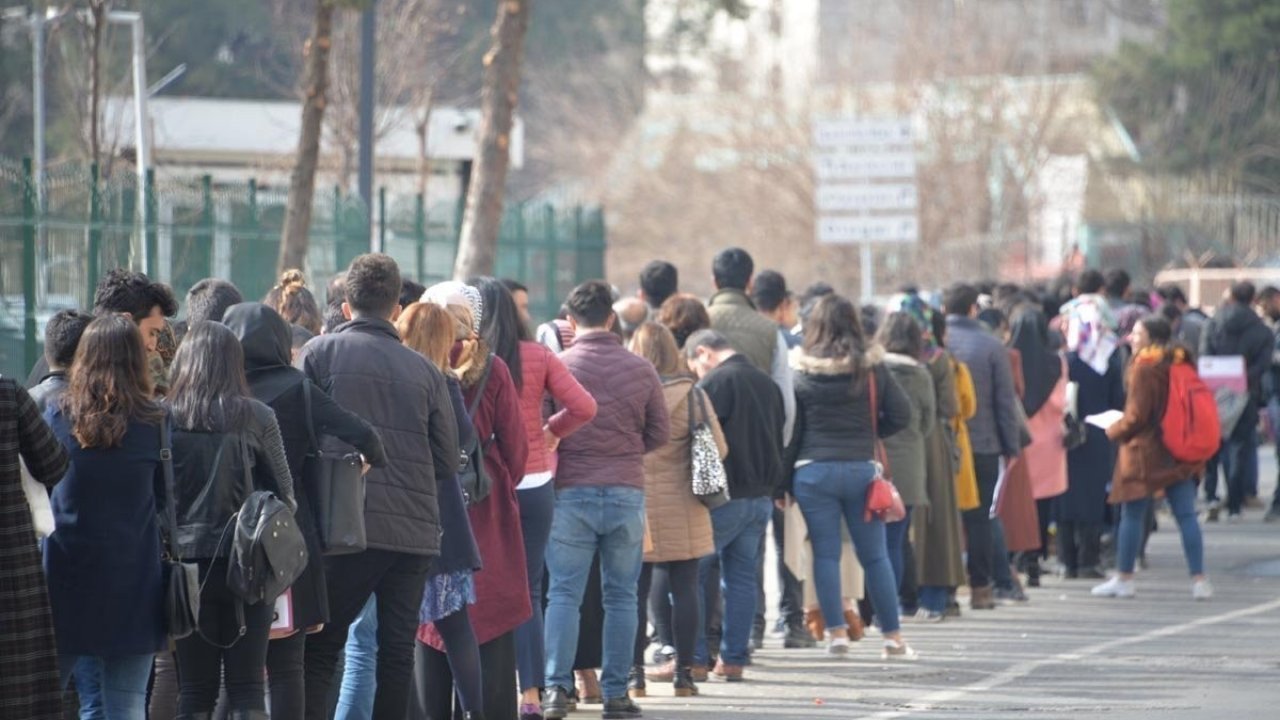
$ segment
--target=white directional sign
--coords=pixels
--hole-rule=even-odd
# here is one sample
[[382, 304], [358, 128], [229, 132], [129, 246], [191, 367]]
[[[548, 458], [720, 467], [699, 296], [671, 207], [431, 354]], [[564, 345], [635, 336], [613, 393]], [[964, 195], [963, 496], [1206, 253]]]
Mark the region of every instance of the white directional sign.
[[918, 223], [915, 217], [825, 217], [818, 220], [818, 234], [820, 242], [836, 244], [871, 243], [915, 243], [918, 236]]
[[813, 161], [815, 180], [815, 207], [817, 211], [817, 240], [826, 243], [913, 243], [918, 240], [916, 166], [911, 121], [904, 118], [824, 118], [813, 121]]
[[816, 203], [819, 211], [825, 213], [829, 211], [893, 210], [915, 210], [917, 206], [917, 190], [914, 183], [893, 183], [883, 184], [852, 183], [848, 184], [826, 184], [818, 186]]
[[910, 145], [912, 141], [912, 129], [909, 121], [901, 119], [868, 119], [864, 120], [834, 119], [814, 121], [814, 142], [817, 147], [841, 147], [865, 145], [881, 146], [888, 144]]

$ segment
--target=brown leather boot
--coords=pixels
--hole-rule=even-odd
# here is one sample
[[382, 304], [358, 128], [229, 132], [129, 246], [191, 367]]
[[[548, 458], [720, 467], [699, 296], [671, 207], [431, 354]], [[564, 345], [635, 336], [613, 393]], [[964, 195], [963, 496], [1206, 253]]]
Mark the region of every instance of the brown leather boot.
[[805, 626], [814, 639], [820, 642], [825, 640], [825, 622], [822, 613], [820, 609], [811, 609], [806, 611], [805, 616]]
[[994, 587], [990, 585], [987, 586], [971, 588], [971, 609], [976, 610], [994, 610], [997, 606], [994, 596]]
[[847, 631], [850, 641], [855, 642], [860, 641], [865, 635], [865, 626], [859, 614], [851, 610], [846, 610], [843, 614], [848, 627]]

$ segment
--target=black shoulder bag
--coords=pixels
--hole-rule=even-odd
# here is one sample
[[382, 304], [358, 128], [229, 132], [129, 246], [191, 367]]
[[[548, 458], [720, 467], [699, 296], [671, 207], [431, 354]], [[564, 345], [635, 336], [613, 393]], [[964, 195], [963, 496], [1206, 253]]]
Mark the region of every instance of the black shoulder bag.
[[164, 522], [168, 536], [168, 546], [163, 559], [165, 582], [165, 616], [168, 635], [173, 640], [180, 640], [196, 632], [200, 608], [200, 583], [198, 566], [194, 563], [184, 562], [177, 552], [176, 494], [168, 418], [166, 414], [160, 424], [161, 442], [160, 454], [166, 497], [166, 508], [164, 514]]
[[[472, 442], [464, 449], [458, 474], [465, 500], [468, 507], [476, 505], [488, 497], [492, 488], [492, 480], [485, 469], [484, 456], [496, 439], [496, 435], [492, 432], [482, 443], [477, 435], [473, 436]], [[474, 424], [474, 417], [483, 399], [494, 361], [492, 353], [487, 359], [486, 366], [481, 378], [476, 387], [476, 394], [468, 409], [468, 416]]]
[[312, 413], [311, 382], [304, 378], [303, 387], [305, 421], [311, 448], [304, 462], [301, 480], [312, 502], [321, 547], [324, 555], [341, 555], [359, 553], [367, 548], [365, 520], [365, 483], [361, 459], [358, 453], [339, 455], [323, 451], [316, 437]]

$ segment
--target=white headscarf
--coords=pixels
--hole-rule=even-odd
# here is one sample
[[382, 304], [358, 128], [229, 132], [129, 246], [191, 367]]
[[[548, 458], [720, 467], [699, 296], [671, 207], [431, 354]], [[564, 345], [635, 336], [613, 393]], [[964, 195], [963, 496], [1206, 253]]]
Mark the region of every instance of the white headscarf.
[[457, 281], [446, 281], [432, 286], [426, 290], [421, 297], [420, 302], [434, 304], [442, 306], [457, 305], [467, 307], [471, 310], [473, 322], [473, 330], [478, 334], [480, 330], [483, 313], [483, 300], [478, 289]]

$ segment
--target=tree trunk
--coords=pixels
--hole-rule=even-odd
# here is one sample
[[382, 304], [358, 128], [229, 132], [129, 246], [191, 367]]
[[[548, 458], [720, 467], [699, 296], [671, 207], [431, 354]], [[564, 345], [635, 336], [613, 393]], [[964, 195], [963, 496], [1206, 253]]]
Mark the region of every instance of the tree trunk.
[[[95, 2], [90, 5], [91, 27], [89, 64], [90, 68], [89, 106], [88, 111], [89, 116], [88, 141], [90, 162], [94, 164], [100, 163], [101, 145], [100, 114], [102, 62], [102, 43], [106, 21], [106, 5], [101, 2]], [[145, 122], [144, 118], [134, 118], [137, 123]]]
[[430, 119], [434, 103], [434, 92], [429, 88], [423, 101], [422, 115], [414, 128], [418, 141], [418, 175], [417, 192], [423, 196], [424, 203], [427, 203], [427, 194], [432, 166], [429, 154], [429, 137]]
[[301, 129], [295, 165], [291, 175], [286, 213], [278, 262], [277, 274], [291, 268], [303, 268], [307, 253], [314, 196], [315, 178], [318, 164], [328, 81], [328, 61], [332, 38], [332, 20], [334, 9], [331, 0], [317, 0], [313, 32], [304, 51], [305, 58], [304, 93]]
[[500, 0], [498, 14], [492, 29], [493, 44], [483, 60], [485, 66], [481, 101], [482, 107], [479, 153], [469, 187], [453, 277], [460, 279], [492, 273], [495, 263], [498, 235], [501, 224], [505, 186], [509, 164], [510, 139], [517, 102], [524, 43], [532, 0]]

